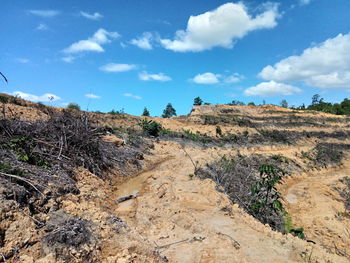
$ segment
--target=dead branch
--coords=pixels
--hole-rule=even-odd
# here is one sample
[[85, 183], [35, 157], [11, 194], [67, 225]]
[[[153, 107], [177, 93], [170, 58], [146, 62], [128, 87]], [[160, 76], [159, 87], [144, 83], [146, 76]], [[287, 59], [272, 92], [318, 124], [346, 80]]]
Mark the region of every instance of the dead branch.
[[1, 172], [0, 171], [0, 175], [6, 176], [12, 178], [20, 180], [28, 184], [39, 193], [44, 197], [46, 196], [32, 183], [28, 180], [16, 175], [9, 174]]

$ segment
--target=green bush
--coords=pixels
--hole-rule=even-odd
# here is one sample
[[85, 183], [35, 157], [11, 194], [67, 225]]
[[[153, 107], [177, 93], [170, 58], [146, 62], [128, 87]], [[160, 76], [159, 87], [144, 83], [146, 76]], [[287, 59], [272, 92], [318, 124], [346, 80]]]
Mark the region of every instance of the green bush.
[[80, 110], [80, 106], [76, 103], [70, 103], [67, 105], [67, 109], [76, 110]]
[[163, 129], [161, 124], [155, 121], [151, 120], [143, 119], [144, 120], [140, 120], [138, 124], [142, 128], [143, 132], [147, 134], [148, 135], [158, 137], [160, 132], [163, 130], [161, 129]]

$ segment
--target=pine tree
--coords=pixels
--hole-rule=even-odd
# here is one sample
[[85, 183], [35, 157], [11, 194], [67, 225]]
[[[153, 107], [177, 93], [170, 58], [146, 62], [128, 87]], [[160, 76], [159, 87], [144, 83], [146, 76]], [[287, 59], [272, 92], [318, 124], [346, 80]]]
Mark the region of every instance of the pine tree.
[[148, 116], [149, 118], [150, 114], [150, 113], [146, 107], [145, 106], [142, 114], [142, 116]]
[[280, 103], [281, 107], [286, 108], [288, 108], [288, 103], [284, 98]]
[[176, 110], [173, 107], [171, 103], [168, 103], [166, 107], [163, 112], [162, 117], [165, 118], [169, 118], [173, 116], [174, 116], [178, 115], [176, 114]]
[[196, 97], [195, 99], [194, 97], [194, 103], [193, 104], [194, 106], [198, 106], [202, 105], [203, 102], [201, 98], [200, 97]]

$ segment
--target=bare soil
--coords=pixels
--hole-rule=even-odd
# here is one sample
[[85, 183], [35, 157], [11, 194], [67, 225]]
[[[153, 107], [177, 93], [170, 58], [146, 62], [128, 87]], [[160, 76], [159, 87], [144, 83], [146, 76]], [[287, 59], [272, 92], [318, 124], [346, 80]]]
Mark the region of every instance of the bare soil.
[[[59, 171], [48, 182], [49, 190], [39, 189], [46, 197], [45, 208], [33, 211], [32, 207], [39, 207], [40, 193], [33, 194], [35, 202], [22, 204], [8, 192], [14, 182], [0, 175], [0, 262], [31, 262], [35, 263], [68, 262], [101, 262], [110, 263], [143, 262], [295, 262], [350, 262], [350, 217], [342, 193], [346, 186], [342, 181], [350, 172], [350, 159], [348, 154], [350, 141], [348, 118], [315, 112], [295, 111], [273, 106], [218, 106], [195, 107], [190, 115], [168, 119], [150, 118], [161, 123], [163, 127], [181, 135], [176, 137], [145, 137], [137, 124], [140, 117], [125, 115], [115, 115], [87, 113], [93, 125], [106, 131], [99, 138], [117, 150], [114, 162], [127, 151], [142, 152], [142, 158], [135, 156], [126, 162], [131, 165], [111, 167], [100, 176], [86, 166], [72, 163], [73, 175], [71, 184], [77, 191], [55, 194]], [[269, 225], [264, 225], [233, 201], [223, 188], [210, 179], [202, 179], [194, 175], [197, 168], [217, 161], [223, 156], [234, 156], [238, 154], [280, 158], [293, 164], [277, 188], [281, 195], [281, 200], [294, 228], [304, 227], [305, 239], [274, 231]], [[6, 118], [27, 121], [38, 121], [49, 120], [52, 112], [61, 113], [62, 109], [38, 106], [34, 103], [6, 104]], [[285, 134], [290, 143], [262, 134], [261, 129], [268, 131], [279, 130]], [[182, 137], [183, 129], [213, 139], [210, 143], [197, 140], [198, 136]], [[334, 152], [316, 152], [315, 148], [326, 143], [337, 146]], [[228, 140], [222, 143], [223, 137], [230, 133], [241, 137], [240, 143]], [[213, 124], [206, 124], [202, 116], [217, 116]], [[262, 143], [252, 140], [259, 134]], [[217, 125], [221, 128], [223, 135], [217, 134]], [[24, 184], [26, 191], [31, 187]], [[294, 125], [290, 120], [301, 124]], [[339, 159], [333, 157], [340, 153]], [[132, 165], [137, 161], [140, 165]]]

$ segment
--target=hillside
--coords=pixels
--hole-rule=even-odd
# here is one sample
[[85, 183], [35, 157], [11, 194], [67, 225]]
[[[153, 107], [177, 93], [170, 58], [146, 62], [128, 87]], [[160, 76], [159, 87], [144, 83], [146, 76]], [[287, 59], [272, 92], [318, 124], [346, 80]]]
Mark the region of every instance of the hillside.
[[[143, 130], [138, 123], [145, 118], [123, 114], [110, 114], [83, 112], [51, 107], [9, 97], [0, 116], [0, 262], [98, 262], [115, 263], [138, 262], [267, 262], [350, 262], [350, 118], [312, 111], [297, 111], [269, 105], [261, 106], [236, 106], [218, 105], [196, 106], [189, 115], [167, 119], [147, 117]], [[154, 121], [162, 125], [156, 136], [150, 136], [147, 129]]]

